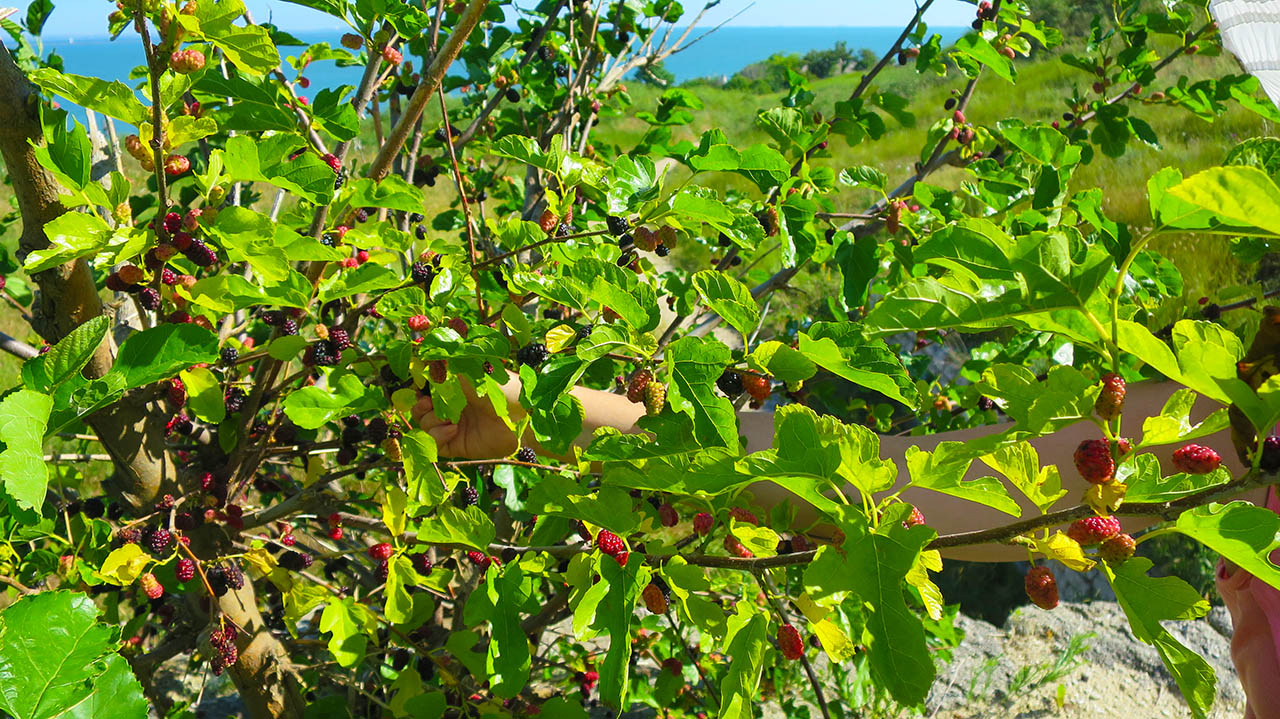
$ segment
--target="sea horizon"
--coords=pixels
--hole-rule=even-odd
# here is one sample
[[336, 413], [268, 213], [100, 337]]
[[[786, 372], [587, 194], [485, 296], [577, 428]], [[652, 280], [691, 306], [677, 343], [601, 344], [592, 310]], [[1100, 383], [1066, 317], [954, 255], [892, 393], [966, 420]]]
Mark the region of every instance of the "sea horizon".
[[[878, 55], [888, 49], [901, 31], [901, 26], [815, 26], [811, 27], [733, 26], [717, 29], [682, 51], [667, 58], [663, 64], [678, 82], [699, 78], [727, 78], [745, 67], [779, 53], [801, 55], [812, 50], [829, 49], [842, 40], [853, 53], [867, 47]], [[128, 82], [131, 69], [142, 64], [142, 46], [128, 41], [126, 33], [113, 40], [106, 34], [42, 37], [43, 49], [56, 51], [63, 59], [66, 72]], [[358, 83], [361, 68], [340, 68], [332, 61], [312, 63], [306, 73], [316, 88]], [[342, 30], [285, 30], [308, 44], [320, 42], [338, 43]], [[966, 27], [934, 27], [929, 30], [941, 34], [945, 46], [970, 29]], [[281, 46], [282, 56], [296, 53], [302, 46]], [[691, 38], [698, 37], [711, 28], [696, 28]]]

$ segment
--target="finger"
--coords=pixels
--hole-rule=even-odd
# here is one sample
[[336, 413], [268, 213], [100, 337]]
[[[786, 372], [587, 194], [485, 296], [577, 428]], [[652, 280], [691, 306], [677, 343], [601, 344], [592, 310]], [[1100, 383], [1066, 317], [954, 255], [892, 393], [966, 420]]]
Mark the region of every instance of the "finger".
[[459, 434], [459, 425], [446, 423], [429, 428], [424, 427], [424, 429], [435, 441], [438, 448], [444, 447], [455, 440]]
[[420, 423], [424, 417], [432, 413], [434, 406], [430, 396], [422, 396], [411, 409], [411, 417], [415, 423]]

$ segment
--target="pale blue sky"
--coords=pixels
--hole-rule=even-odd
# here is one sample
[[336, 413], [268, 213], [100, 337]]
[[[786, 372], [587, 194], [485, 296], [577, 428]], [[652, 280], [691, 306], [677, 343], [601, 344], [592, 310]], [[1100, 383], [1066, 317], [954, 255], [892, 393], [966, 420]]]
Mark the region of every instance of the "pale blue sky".
[[[749, 0], [722, 0], [719, 6], [710, 10], [702, 23], [713, 26], [748, 8], [729, 24], [741, 26], [888, 26], [903, 24], [914, 12], [914, 4], [908, 0], [757, 0], [749, 7]], [[74, 36], [100, 36], [105, 34], [105, 18], [112, 8], [111, 4], [98, 0], [55, 0], [55, 9], [46, 26], [44, 34], [49, 39]], [[317, 11], [280, 0], [245, 0], [257, 21], [271, 20], [289, 32], [340, 28], [340, 23]], [[934, 25], [968, 25], [975, 10], [972, 5], [953, 0], [938, 0], [925, 20]], [[686, 17], [691, 17], [702, 4], [702, 0], [685, 0]], [[25, 2], [18, 3], [25, 14]]]

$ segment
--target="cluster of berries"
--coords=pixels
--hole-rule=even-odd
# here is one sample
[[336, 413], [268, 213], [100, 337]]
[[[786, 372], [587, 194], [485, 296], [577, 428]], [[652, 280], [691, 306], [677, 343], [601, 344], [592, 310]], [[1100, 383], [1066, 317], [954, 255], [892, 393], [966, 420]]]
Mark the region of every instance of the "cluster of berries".
[[235, 664], [238, 658], [238, 649], [236, 643], [237, 631], [233, 625], [225, 624], [222, 628], [211, 631], [209, 635], [209, 642], [213, 652], [211, 660], [211, 667], [215, 675], [220, 675], [228, 668]]
[[626, 397], [633, 403], [644, 403], [647, 415], [654, 416], [660, 414], [666, 403], [667, 390], [664, 383], [654, 381], [652, 372], [644, 367], [635, 371], [629, 381], [626, 388]]
[[727, 396], [732, 399], [741, 395], [745, 390], [752, 398], [751, 406], [758, 409], [769, 396], [773, 390], [768, 377], [752, 373], [728, 369], [716, 381], [717, 387]]

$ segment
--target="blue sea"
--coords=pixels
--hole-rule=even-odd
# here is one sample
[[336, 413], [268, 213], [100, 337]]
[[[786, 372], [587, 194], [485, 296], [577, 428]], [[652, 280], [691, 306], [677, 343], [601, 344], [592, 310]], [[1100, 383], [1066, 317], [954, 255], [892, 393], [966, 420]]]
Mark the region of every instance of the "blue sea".
[[[804, 53], [810, 50], [831, 48], [841, 40], [853, 51], [868, 47], [878, 55], [890, 46], [902, 28], [891, 27], [725, 27], [707, 35], [665, 61], [665, 66], [680, 81], [702, 77], [720, 78], [730, 76], [747, 65], [763, 60], [776, 53]], [[144, 63], [142, 50], [136, 36], [126, 33], [114, 42], [104, 38], [44, 38], [45, 48], [54, 50], [64, 58], [66, 72], [128, 82], [130, 71]], [[331, 61], [313, 63], [306, 71], [313, 92], [321, 88], [358, 83], [361, 68], [339, 68]], [[308, 43], [327, 42], [336, 46], [340, 32], [297, 33], [298, 38]], [[932, 28], [943, 36], [944, 46], [958, 38], [967, 28]], [[281, 47], [282, 56], [297, 55], [303, 48]], [[695, 28], [689, 39], [698, 38], [706, 29]]]

